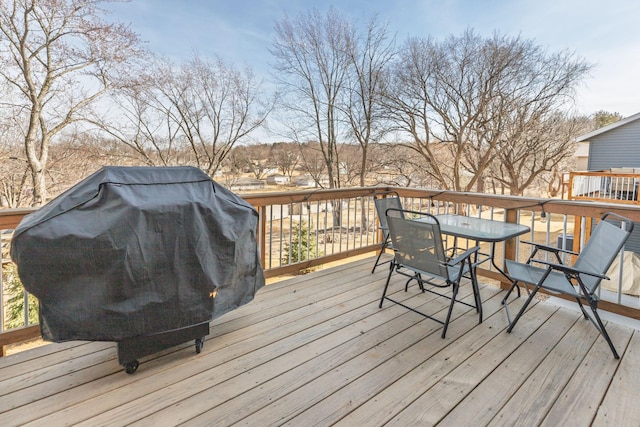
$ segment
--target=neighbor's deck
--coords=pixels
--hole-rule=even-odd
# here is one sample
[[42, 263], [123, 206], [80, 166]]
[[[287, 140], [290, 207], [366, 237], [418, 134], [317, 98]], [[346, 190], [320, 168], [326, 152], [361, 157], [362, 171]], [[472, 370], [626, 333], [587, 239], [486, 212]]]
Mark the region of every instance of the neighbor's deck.
[[[609, 331], [623, 359], [616, 361], [591, 324], [574, 312], [545, 302], [534, 305], [510, 335], [505, 332], [506, 320], [496, 287], [483, 287], [485, 322], [478, 325], [475, 313], [458, 304], [446, 339], [440, 339], [440, 325], [389, 302], [380, 310], [377, 303], [387, 272], [384, 266], [371, 276], [372, 258], [290, 279], [261, 290], [254, 301], [214, 321], [202, 353], [196, 354], [191, 342], [144, 359], [136, 373], [128, 376], [118, 364], [115, 343], [81, 342], [48, 345], [0, 359], [0, 418], [3, 426], [31, 423], [44, 426], [75, 425], [226, 425], [235, 424], [258, 426], [287, 424], [297, 426], [324, 425], [478, 425], [640, 425], [640, 333], [629, 328], [609, 323]], [[399, 296], [434, 309], [445, 309], [446, 300], [418, 294], [414, 285], [407, 294], [400, 292]], [[396, 290], [401, 289], [402, 278], [395, 276]]]

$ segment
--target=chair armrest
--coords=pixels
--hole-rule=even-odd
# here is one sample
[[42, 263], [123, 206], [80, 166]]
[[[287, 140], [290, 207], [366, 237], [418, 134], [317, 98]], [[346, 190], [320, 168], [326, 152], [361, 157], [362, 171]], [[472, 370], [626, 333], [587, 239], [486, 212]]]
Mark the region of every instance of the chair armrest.
[[536, 260], [536, 262], [542, 264], [546, 265], [555, 270], [558, 270], [563, 272], [577, 275], [581, 274], [585, 274], [602, 279], [609, 279], [609, 277], [603, 274], [592, 272], [576, 269], [570, 266], [566, 265], [553, 263], [541, 260]]
[[556, 253], [560, 252], [567, 253], [573, 255], [579, 255], [579, 253], [566, 249], [559, 248], [552, 246], [547, 245], [534, 242], [525, 241], [521, 240], [520, 243], [523, 243], [535, 246], [539, 249], [549, 252], [553, 252]]
[[450, 266], [454, 266], [462, 262], [468, 258], [473, 254], [477, 252], [480, 248], [480, 246], [476, 246], [468, 249], [464, 252], [453, 259], [449, 260], [446, 264]]

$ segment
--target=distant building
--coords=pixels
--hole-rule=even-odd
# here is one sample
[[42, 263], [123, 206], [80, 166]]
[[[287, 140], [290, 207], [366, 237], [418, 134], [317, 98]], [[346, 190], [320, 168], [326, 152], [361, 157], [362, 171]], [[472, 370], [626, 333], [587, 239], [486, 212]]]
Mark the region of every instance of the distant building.
[[317, 185], [315, 180], [309, 175], [302, 175], [298, 177], [296, 177], [294, 182], [296, 186], [307, 187], [316, 187]]
[[285, 175], [279, 174], [273, 174], [268, 176], [266, 182], [270, 185], [285, 185], [289, 183], [290, 181], [289, 177]]
[[[576, 140], [579, 144], [576, 153], [577, 160], [584, 165], [586, 151], [586, 171], [597, 171], [610, 172], [614, 174], [635, 174], [640, 175], [640, 112], [589, 133], [579, 136]], [[627, 186], [632, 183], [631, 188], [636, 198], [640, 179], [636, 178], [626, 180], [607, 178], [603, 175], [600, 186], [614, 192], [616, 184], [621, 182]], [[640, 253], [640, 227], [636, 226], [625, 246], [625, 250]]]
[[265, 182], [257, 179], [251, 178], [240, 178], [236, 181], [230, 185], [230, 190], [235, 191], [244, 191], [257, 190], [264, 189], [265, 185]]
[[[307, 187], [311, 187], [315, 188], [320, 186], [311, 175], [305, 174], [307, 175], [302, 175], [296, 178], [295, 178], [294, 182], [296, 186]], [[325, 188], [329, 188], [329, 180], [327, 176], [324, 175], [320, 177], [320, 184]]]
[[[593, 171], [602, 171], [614, 168], [640, 168], [640, 113], [633, 115], [578, 137], [575, 141], [579, 143], [576, 156], [581, 163], [580, 167], [584, 167], [585, 150], [587, 152], [587, 162], [586, 170]], [[585, 170], [580, 168], [577, 170]]]

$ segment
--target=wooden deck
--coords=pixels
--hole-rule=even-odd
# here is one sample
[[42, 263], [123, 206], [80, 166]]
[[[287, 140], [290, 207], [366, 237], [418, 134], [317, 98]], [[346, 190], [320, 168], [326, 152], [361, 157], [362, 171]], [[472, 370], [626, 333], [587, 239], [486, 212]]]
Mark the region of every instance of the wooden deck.
[[[533, 306], [511, 334], [505, 333], [506, 317], [500, 303], [501, 292], [489, 285], [481, 289], [486, 320], [478, 325], [476, 312], [458, 303], [446, 339], [440, 338], [440, 325], [387, 301], [381, 310], [377, 303], [388, 271], [384, 266], [371, 275], [372, 258], [286, 280], [262, 289], [252, 302], [212, 322], [211, 333], [199, 355], [190, 342], [143, 359], [137, 372], [129, 376], [118, 363], [115, 343], [79, 342], [47, 345], [0, 359], [0, 425], [67, 425], [207, 425], [292, 426], [331, 425], [358, 426], [391, 425], [395, 426], [566, 425], [640, 425], [640, 332], [609, 322], [608, 328], [623, 359], [616, 361], [594, 327], [573, 311], [542, 301]], [[405, 294], [402, 277], [394, 276], [396, 297], [443, 314], [447, 300], [419, 293], [415, 285]], [[522, 301], [511, 302], [512, 313]], [[471, 299], [468, 285], [462, 291]]]

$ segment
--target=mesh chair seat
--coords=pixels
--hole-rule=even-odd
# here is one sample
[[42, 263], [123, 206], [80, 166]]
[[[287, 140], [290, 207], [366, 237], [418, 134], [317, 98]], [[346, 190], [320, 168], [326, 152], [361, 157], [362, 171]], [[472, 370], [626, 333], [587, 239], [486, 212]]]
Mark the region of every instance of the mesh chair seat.
[[[523, 264], [509, 260], [505, 260], [509, 274], [511, 279], [519, 282], [533, 284], [539, 283], [548, 269], [528, 264]], [[575, 288], [567, 279], [563, 273], [556, 271], [551, 271], [546, 279], [544, 283], [544, 288], [552, 292], [565, 294], [576, 297], [580, 297], [580, 293]]]

